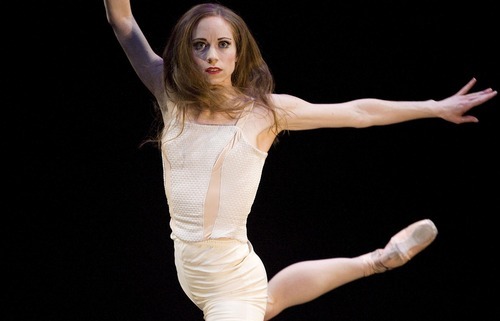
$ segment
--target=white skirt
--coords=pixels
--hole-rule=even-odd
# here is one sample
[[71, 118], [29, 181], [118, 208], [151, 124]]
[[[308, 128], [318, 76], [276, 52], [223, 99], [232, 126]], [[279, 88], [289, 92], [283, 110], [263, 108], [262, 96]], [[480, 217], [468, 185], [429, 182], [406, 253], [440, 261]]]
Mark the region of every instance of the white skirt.
[[265, 268], [260, 258], [254, 251], [250, 242], [242, 243], [236, 240], [209, 240], [201, 242], [187, 242], [174, 238], [175, 262], [178, 277], [181, 287], [187, 295], [203, 312], [205, 321], [263, 321], [267, 303], [267, 286], [268, 282]]

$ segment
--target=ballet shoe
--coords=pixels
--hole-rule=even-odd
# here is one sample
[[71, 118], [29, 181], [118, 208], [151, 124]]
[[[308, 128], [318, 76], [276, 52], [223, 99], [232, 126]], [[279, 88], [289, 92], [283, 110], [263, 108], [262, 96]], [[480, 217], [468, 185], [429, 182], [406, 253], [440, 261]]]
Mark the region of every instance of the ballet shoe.
[[433, 222], [429, 219], [425, 219], [416, 222], [410, 225], [393, 236], [383, 249], [378, 249], [362, 256], [370, 270], [364, 275], [370, 275], [374, 273], [380, 273], [402, 266], [433, 242], [437, 235], [437, 229]]

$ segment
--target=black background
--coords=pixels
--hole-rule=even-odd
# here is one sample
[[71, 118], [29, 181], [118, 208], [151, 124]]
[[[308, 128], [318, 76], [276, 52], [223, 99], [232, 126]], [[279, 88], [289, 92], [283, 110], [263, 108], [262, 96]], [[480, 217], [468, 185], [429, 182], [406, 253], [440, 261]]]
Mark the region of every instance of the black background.
[[[63, 8], [62, 14], [43, 20], [51, 36], [32, 49], [49, 55], [43, 63], [46, 71], [28, 84], [46, 88], [51, 98], [31, 102], [20, 109], [20, 127], [9, 137], [18, 146], [7, 158], [14, 163], [6, 176], [14, 175], [9, 219], [6, 223], [8, 272], [5, 293], [8, 298], [7, 320], [73, 320], [104, 321], [202, 320], [201, 312], [186, 298], [176, 279], [159, 152], [151, 146], [138, 148], [150, 129], [152, 118], [152, 97], [136, 77], [105, 18], [102, 1], [74, 1]], [[300, 260], [359, 255], [385, 245], [392, 235], [413, 221], [431, 217], [440, 231], [435, 242], [404, 267], [347, 284], [310, 303], [286, 310], [274, 320], [450, 320], [455, 319], [498, 320], [498, 308], [489, 303], [498, 287], [498, 265], [495, 258], [498, 247], [498, 230], [494, 222], [499, 211], [498, 97], [470, 112], [480, 118], [480, 123], [456, 125], [432, 118], [388, 126], [363, 129], [324, 129], [283, 134], [278, 145], [271, 149], [248, 225], [250, 239], [271, 277], [283, 267]], [[274, 1], [220, 1], [238, 12], [250, 26], [277, 81], [276, 92], [292, 94], [312, 102], [339, 102], [367, 96], [392, 100], [437, 100], [450, 96], [475, 76], [479, 81], [474, 89], [499, 88], [498, 14], [486, 0], [450, 7], [438, 1], [402, 3], [308, 1], [297, 4]], [[160, 52], [176, 19], [197, 1], [140, 1], [132, 1], [135, 16], [153, 47]], [[18, 98], [28, 103], [30, 91]]]

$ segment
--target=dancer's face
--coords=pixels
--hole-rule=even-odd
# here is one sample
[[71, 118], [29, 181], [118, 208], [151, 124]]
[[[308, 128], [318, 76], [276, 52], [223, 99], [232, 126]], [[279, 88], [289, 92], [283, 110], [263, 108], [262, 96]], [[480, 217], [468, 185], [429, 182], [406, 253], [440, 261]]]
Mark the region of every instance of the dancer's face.
[[232, 86], [231, 75], [234, 71], [237, 58], [236, 46], [231, 27], [223, 18], [215, 17], [207, 17], [200, 20], [193, 33], [192, 42], [193, 53], [195, 60], [201, 71], [207, 75], [209, 80], [213, 84], [217, 84], [227, 86]]

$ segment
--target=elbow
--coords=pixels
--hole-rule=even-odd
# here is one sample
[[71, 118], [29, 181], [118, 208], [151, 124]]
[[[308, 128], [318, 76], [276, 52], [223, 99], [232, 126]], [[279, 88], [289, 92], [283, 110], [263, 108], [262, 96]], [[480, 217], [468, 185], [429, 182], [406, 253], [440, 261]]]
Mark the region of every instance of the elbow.
[[134, 24], [134, 20], [132, 16], [126, 16], [128, 17], [120, 16], [114, 16], [110, 15], [108, 18], [108, 22], [119, 38], [124, 37], [129, 37], [132, 32]]
[[372, 116], [371, 118], [370, 115], [361, 109], [358, 109], [352, 116], [351, 123], [351, 127], [356, 128], [365, 128], [370, 127], [375, 125], [375, 122]]

